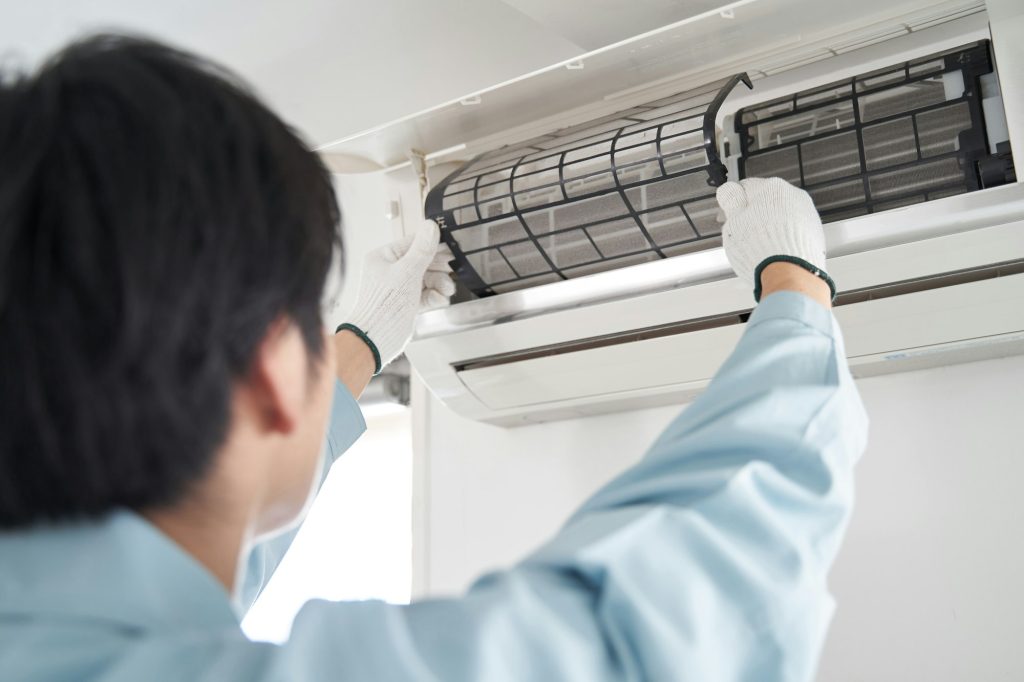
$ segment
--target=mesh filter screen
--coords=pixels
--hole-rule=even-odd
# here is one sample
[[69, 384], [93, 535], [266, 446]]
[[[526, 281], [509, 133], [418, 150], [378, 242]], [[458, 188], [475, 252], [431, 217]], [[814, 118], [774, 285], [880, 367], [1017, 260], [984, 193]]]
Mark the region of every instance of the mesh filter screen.
[[454, 271], [473, 293], [484, 296], [668, 257], [716, 243], [720, 230], [716, 218], [715, 187], [725, 181], [725, 167], [719, 159], [714, 121], [724, 98], [739, 82], [751, 84], [744, 73], [705, 86], [479, 156], [446, 178], [427, 195], [426, 215], [441, 224], [442, 237], [455, 255]]
[[979, 78], [992, 71], [987, 40], [904, 63], [740, 110], [735, 117], [742, 155], [739, 161], [740, 177], [781, 177], [808, 190], [825, 222], [908, 205], [981, 188], [975, 163], [987, 153]]

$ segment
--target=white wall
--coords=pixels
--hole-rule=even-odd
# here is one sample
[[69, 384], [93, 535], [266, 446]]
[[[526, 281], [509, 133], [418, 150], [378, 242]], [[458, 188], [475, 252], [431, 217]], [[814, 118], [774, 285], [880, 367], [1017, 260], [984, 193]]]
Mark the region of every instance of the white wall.
[[[869, 450], [858, 469], [858, 504], [847, 540], [830, 580], [839, 604], [818, 678], [828, 682], [867, 680], [874, 682], [917, 680], [942, 681], [1024, 679], [1024, 659], [1019, 649], [1024, 626], [1024, 563], [1024, 501], [1018, 492], [1024, 477], [1024, 358], [1020, 357], [862, 380], [860, 386], [873, 423]], [[507, 430], [463, 420], [420, 391], [423, 447], [417, 454], [420, 512], [415, 583], [421, 593], [457, 593], [484, 570], [509, 564], [551, 535], [585, 496], [640, 456], [678, 409], [663, 408]]]
[[846, 541], [830, 580], [839, 605], [821, 667], [820, 679], [830, 682], [927, 680], [934, 682], [976, 680], [1024, 680], [1024, 495], [1024, 357], [862, 380], [860, 389], [872, 419], [870, 448], [858, 469], [858, 504]]

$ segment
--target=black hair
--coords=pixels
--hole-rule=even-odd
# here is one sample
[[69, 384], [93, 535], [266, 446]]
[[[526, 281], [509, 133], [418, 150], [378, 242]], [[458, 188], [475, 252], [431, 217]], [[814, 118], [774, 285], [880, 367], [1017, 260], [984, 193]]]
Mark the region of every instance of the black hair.
[[227, 71], [197, 57], [148, 40], [102, 34], [70, 44], [32, 75], [0, 79], [0, 528], [20, 527], [41, 521], [99, 516], [115, 508], [143, 509], [175, 504], [207, 471], [228, 430], [232, 389], [249, 370], [255, 350], [275, 320], [290, 319], [300, 330], [313, 359], [323, 356], [320, 299], [332, 258], [340, 249], [339, 214], [330, 176], [317, 155]]

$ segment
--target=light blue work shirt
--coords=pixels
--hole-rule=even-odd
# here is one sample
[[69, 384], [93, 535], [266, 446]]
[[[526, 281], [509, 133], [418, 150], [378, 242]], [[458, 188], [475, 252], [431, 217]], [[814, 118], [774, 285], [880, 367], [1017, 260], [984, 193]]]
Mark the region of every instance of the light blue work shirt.
[[[68, 525], [0, 535], [0, 679], [103, 681], [434, 680], [586, 681], [621, 680], [763, 681], [812, 679], [833, 606], [825, 581], [850, 513], [853, 495], [852, 467], [865, 445], [867, 419], [845, 363], [840, 334], [830, 313], [808, 298], [784, 291], [767, 297], [752, 315], [742, 340], [706, 391], [668, 427], [643, 460], [597, 492], [546, 545], [514, 567], [482, 577], [462, 598], [427, 600], [404, 607], [377, 602], [350, 603], [310, 602], [297, 615], [289, 641], [281, 646], [247, 641], [230, 598], [210, 574], [180, 548], [136, 515], [121, 511], [98, 523]], [[350, 444], [363, 428], [356, 403], [339, 390], [331, 433], [335, 455]], [[277, 556], [253, 556], [259, 580], [267, 579]], [[240, 597], [243, 603], [259, 590], [258, 580]]]

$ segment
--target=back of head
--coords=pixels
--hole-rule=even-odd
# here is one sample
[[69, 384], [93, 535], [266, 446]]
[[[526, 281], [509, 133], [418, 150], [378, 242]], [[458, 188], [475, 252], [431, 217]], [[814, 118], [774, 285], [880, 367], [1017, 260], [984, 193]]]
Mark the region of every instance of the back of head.
[[319, 300], [338, 238], [338, 212], [328, 172], [298, 137], [229, 74], [193, 56], [145, 40], [102, 35], [70, 45], [31, 76], [0, 81], [0, 527], [20, 527], [41, 521], [100, 515], [116, 507], [143, 508], [172, 504], [205, 474], [228, 429], [232, 386], [248, 370], [254, 351], [272, 323], [284, 315], [296, 323], [314, 357], [322, 350]]

